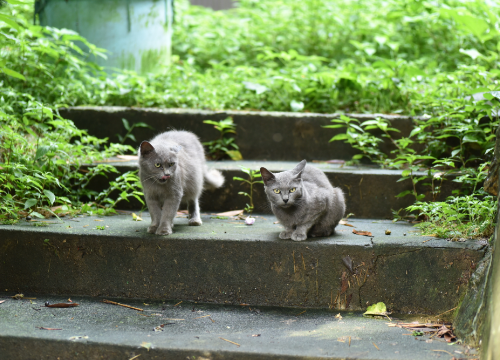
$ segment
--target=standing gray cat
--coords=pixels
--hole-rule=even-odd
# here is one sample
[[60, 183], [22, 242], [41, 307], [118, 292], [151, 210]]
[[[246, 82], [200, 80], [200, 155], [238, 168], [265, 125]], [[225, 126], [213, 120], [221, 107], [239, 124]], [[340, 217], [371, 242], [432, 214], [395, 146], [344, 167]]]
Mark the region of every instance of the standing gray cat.
[[328, 236], [332, 234], [345, 212], [345, 200], [342, 191], [338, 188], [332, 186], [323, 171], [311, 166], [306, 166], [306, 160], [302, 160], [294, 169], [274, 174], [263, 167], [260, 168], [265, 187], [265, 192], [271, 204], [271, 209], [279, 221], [286, 229], [279, 234], [280, 239], [291, 239], [295, 241], [302, 241], [307, 239], [308, 234], [313, 237]]
[[151, 215], [151, 224], [148, 229], [148, 233], [154, 233], [158, 235], [168, 235], [172, 233], [173, 221], [181, 202], [187, 203], [189, 218], [189, 225], [198, 226], [202, 224], [199, 206], [199, 199], [205, 184], [205, 188], [217, 188], [223, 186], [224, 178], [218, 170], [208, 170], [206, 164], [204, 150], [197, 136], [187, 131], [170, 131], [161, 134], [149, 141], [143, 141], [139, 148], [139, 157], [140, 177], [147, 205]]

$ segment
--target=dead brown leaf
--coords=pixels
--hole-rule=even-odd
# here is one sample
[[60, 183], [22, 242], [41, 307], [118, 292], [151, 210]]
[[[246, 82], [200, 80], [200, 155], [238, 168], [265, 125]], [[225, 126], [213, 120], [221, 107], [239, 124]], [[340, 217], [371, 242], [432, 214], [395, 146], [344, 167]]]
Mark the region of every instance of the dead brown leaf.
[[338, 223], [341, 225], [349, 226], [350, 227], [355, 227], [351, 224], [347, 223], [347, 221], [343, 220], [342, 220]]
[[253, 334], [252, 337], [259, 337], [262, 335], [260, 334]]
[[63, 303], [49, 304], [47, 301], [45, 304], [45, 307], [60, 308], [66, 308], [79, 306], [79, 304], [75, 303]]
[[0, 304], [6, 301], [7, 300], [2, 300], [1, 302], [0, 300]]
[[43, 330], [63, 330], [59, 328], [50, 328], [42, 327], [38, 327], [38, 329]]
[[367, 231], [358, 231], [355, 229], [354, 228], [352, 232], [355, 234], [365, 236], [373, 236], [371, 232]]
[[439, 337], [444, 337], [444, 339], [448, 342], [452, 342], [456, 340], [456, 336], [451, 332], [453, 331], [444, 325], [440, 328], [439, 329], [437, 335]]

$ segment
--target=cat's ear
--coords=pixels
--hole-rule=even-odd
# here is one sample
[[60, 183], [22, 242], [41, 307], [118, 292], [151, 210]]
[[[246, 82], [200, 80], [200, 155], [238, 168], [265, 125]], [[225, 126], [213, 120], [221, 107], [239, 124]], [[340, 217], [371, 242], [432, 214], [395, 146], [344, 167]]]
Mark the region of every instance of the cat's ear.
[[260, 171], [261, 175], [265, 185], [266, 185], [267, 187], [268, 183], [273, 182], [276, 180], [275, 176], [269, 171], [266, 168], [262, 167], [261, 166]]
[[181, 145], [178, 145], [171, 147], [170, 150], [175, 153], [178, 153], [182, 148], [182, 146]]
[[300, 174], [304, 169], [307, 163], [305, 159], [304, 159], [297, 165], [292, 169], [292, 173], [296, 174]]
[[140, 152], [141, 156], [146, 157], [156, 151], [152, 144], [147, 141], [143, 141], [140, 145]]

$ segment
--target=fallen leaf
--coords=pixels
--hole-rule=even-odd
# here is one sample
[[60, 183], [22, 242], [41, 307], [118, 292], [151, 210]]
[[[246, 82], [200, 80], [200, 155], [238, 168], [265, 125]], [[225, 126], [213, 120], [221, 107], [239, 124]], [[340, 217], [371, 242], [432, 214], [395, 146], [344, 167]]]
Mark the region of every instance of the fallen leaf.
[[142, 347], [146, 348], [149, 352], [149, 350], [152, 346], [152, 343], [148, 342], [142, 342], [141, 344], [141, 348]]
[[358, 231], [354, 229], [352, 231], [354, 234], [366, 236], [373, 236], [371, 232], [365, 231]]
[[260, 334], [253, 334], [252, 337], [259, 337], [262, 335]]
[[132, 213], [132, 217], [134, 221], [142, 221], [143, 219], [134, 213]]
[[277, 222], [273, 222], [273, 224], [279, 224], [279, 221], [275, 221]]
[[348, 221], [342, 220], [338, 223], [341, 225], [350, 226], [350, 227], [354, 227], [354, 226], [348, 223], [346, 222]]
[[101, 222], [105, 220], [98, 219], [94, 219], [94, 221], [98, 221]]
[[221, 213], [218, 213], [214, 215], [221, 216], [237, 216], [243, 214], [244, 210], [232, 210], [234, 211], [229, 211]]
[[45, 304], [45, 307], [58, 308], [66, 308], [79, 306], [79, 304], [75, 303], [63, 303], [49, 304], [47, 301]]
[[2, 300], [1, 302], [0, 300], [0, 304], [6, 301], [7, 300]]
[[59, 328], [50, 328], [42, 327], [38, 327], [38, 329], [43, 330], [63, 330]]
[[456, 340], [456, 336], [452, 333], [451, 329], [450, 329], [444, 325], [440, 328], [439, 329], [437, 335], [439, 337], [444, 337], [447, 342], [451, 342]]
[[243, 160], [242, 154], [237, 150], [229, 150], [225, 152], [227, 153], [225, 154], [229, 155], [232, 160], [236, 161]]
[[340, 319], [338, 320], [342, 320], [342, 317], [340, 313], [339, 312], [336, 316], [335, 314], [335, 318]]
[[386, 305], [382, 302], [378, 302], [380, 303], [374, 304], [368, 307], [366, 312], [362, 315], [364, 316], [366, 315], [375, 316], [387, 316], [389, 313], [387, 311]]

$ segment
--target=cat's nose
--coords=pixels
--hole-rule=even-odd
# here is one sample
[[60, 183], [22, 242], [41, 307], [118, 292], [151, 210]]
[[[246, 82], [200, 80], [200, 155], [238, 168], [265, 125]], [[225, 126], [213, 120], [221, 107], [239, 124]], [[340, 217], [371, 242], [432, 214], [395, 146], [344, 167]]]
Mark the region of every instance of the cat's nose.
[[288, 201], [288, 199], [283, 199], [284, 203], [287, 203]]
[[170, 178], [170, 175], [165, 175], [161, 177], [162, 180], [166, 180]]

